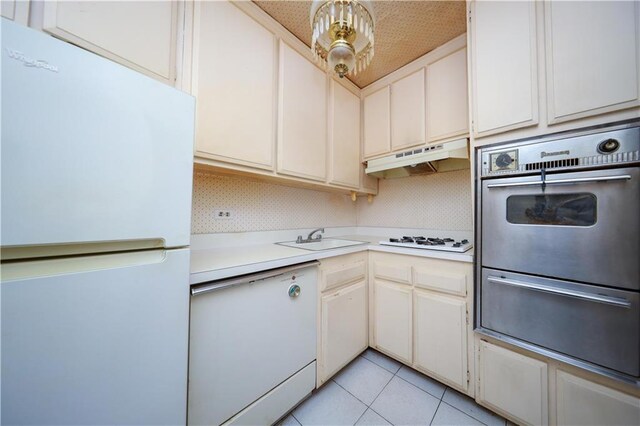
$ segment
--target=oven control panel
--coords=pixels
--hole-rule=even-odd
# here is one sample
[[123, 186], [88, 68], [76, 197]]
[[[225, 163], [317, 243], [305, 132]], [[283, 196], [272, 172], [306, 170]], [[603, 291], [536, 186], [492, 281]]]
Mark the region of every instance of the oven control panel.
[[534, 140], [525, 140], [499, 146], [487, 146], [479, 148], [478, 169], [481, 177], [499, 177], [526, 174], [537, 174], [543, 171], [561, 171], [578, 170], [586, 168], [609, 168], [614, 165], [633, 164], [640, 164], [640, 120], [629, 123], [605, 128], [597, 128], [574, 134], [571, 138], [564, 135], [552, 135]]
[[490, 156], [490, 172], [503, 171], [513, 171], [518, 169], [518, 149], [513, 150], [491, 153]]

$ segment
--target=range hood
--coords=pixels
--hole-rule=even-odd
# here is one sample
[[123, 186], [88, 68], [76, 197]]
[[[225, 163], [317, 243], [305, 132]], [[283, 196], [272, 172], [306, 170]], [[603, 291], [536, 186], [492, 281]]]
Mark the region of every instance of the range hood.
[[469, 159], [468, 143], [467, 139], [461, 139], [435, 145], [418, 148], [376, 159], [369, 160], [365, 172], [369, 175], [384, 179], [404, 177], [415, 175], [458, 170], [466, 169], [470, 168]]

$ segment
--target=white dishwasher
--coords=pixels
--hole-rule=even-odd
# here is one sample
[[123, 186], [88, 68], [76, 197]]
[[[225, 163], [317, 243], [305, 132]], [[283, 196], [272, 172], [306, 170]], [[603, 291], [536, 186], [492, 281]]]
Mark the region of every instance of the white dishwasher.
[[189, 367], [188, 422], [191, 425], [248, 424], [270, 425], [310, 393], [315, 387], [317, 283], [317, 261], [230, 279], [210, 282], [192, 286]]

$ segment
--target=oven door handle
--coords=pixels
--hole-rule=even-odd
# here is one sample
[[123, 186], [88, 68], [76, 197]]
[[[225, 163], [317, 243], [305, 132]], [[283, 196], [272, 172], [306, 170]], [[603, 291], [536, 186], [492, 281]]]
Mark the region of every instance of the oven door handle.
[[539, 284], [535, 284], [502, 278], [489, 276], [488, 281], [496, 283], [538, 291], [565, 296], [600, 303], [627, 308], [631, 308], [631, 303], [627, 299], [598, 295], [575, 290], [561, 289], [555, 287]]
[[533, 186], [545, 184], [547, 185], [556, 184], [565, 184], [582, 183], [595, 182], [612, 181], [629, 180], [633, 177], [629, 175], [617, 175], [613, 176], [606, 176], [562, 179], [521, 182], [508, 183], [490, 184], [486, 187], [490, 188], [513, 187], [518, 186]]

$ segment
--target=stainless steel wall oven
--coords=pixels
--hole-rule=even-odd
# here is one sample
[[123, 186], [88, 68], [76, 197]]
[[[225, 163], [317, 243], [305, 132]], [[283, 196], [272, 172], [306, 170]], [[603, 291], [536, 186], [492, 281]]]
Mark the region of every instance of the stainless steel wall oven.
[[476, 327], [478, 331], [542, 354], [628, 382], [640, 383], [640, 121], [582, 132], [481, 148], [477, 151], [476, 187], [477, 306]]

